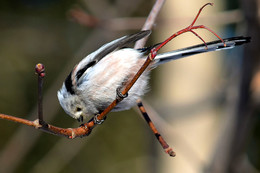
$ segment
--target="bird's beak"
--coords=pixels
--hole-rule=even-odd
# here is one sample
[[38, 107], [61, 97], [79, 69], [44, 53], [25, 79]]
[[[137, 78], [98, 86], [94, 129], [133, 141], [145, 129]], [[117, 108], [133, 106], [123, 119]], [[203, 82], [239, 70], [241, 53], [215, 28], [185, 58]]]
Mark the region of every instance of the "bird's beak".
[[77, 118], [78, 122], [83, 122], [83, 116], [81, 114], [79, 118]]

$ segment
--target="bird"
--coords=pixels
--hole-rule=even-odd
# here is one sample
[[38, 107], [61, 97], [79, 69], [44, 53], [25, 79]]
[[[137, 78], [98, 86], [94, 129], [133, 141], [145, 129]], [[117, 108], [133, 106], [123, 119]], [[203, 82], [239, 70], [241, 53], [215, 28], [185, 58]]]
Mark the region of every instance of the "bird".
[[[61, 106], [67, 114], [81, 122], [87, 119], [88, 117], [98, 115], [115, 100], [120, 92], [118, 92], [137, 72], [141, 67], [145, 61], [147, 56], [152, 49], [160, 44], [160, 43], [147, 47], [136, 49], [130, 47], [129, 45], [151, 34], [151, 30], [144, 30], [134, 34], [124, 36], [105, 44], [95, 51], [85, 57], [77, 65], [76, 64], [63, 83], [61, 88], [57, 93], [58, 99]], [[142, 97], [148, 90], [148, 84], [150, 71], [160, 65], [168, 62], [198, 54], [222, 50], [231, 49], [237, 46], [250, 42], [251, 37], [238, 36], [196, 45], [185, 48], [158, 54], [152, 62], [128, 92], [128, 96], [116, 105], [112, 110], [113, 112], [127, 110], [136, 105], [136, 100]]]

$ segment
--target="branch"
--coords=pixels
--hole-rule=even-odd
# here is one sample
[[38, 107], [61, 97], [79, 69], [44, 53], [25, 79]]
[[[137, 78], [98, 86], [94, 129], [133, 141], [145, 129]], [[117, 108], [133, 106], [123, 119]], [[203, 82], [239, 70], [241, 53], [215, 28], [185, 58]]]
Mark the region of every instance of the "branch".
[[[174, 38], [178, 36], [187, 32], [193, 32], [194, 29], [205, 29], [211, 32], [223, 42], [223, 46], [227, 46], [226, 45], [222, 38], [221, 38], [214, 32], [210, 29], [204, 26], [205, 25], [194, 26], [194, 25], [198, 18], [202, 10], [208, 5], [213, 5], [213, 3], [207, 3], [199, 9], [199, 11], [196, 16], [192, 23], [187, 27], [175, 33], [160, 44], [156, 47], [151, 50], [150, 53], [146, 59], [146, 60], [142, 66], [133, 78], [125, 84], [121, 93], [123, 95], [127, 95], [128, 92], [135, 83], [137, 80], [141, 75], [147, 68], [156, 56], [158, 51], [169, 42]], [[108, 113], [123, 99], [115, 99], [103, 112], [96, 117], [98, 121], [100, 121], [104, 119], [107, 113]], [[196, 35], [198, 37], [204, 42], [206, 47], [204, 48], [207, 48], [207, 46], [205, 42], [200, 36]], [[87, 127], [88, 123], [87, 123], [83, 125]]]
[[45, 77], [45, 68], [42, 64], [38, 63], [35, 68], [35, 71], [38, 75], [38, 114], [39, 124], [43, 125], [42, 124], [44, 123], [43, 118], [43, 111], [42, 96], [43, 80], [44, 75]]
[[[146, 20], [144, 26], [143, 24], [142, 30], [151, 30], [159, 13], [159, 12], [165, 1], [166, 0], [157, 0], [154, 5], [149, 15]], [[136, 42], [134, 47], [135, 49], [144, 47], [144, 46], [147, 41], [148, 37], [146, 37]]]
[[[9, 115], [4, 114], [0, 114], [0, 118], [3, 119], [4, 119], [18, 123], [25, 124], [23, 125], [31, 126], [35, 128], [51, 134], [62, 136], [64, 136], [72, 139], [72, 138], [84, 136], [88, 135], [91, 132], [87, 129], [86, 129], [83, 127], [82, 126], [77, 128], [62, 128], [51, 125], [44, 122], [42, 126], [39, 122], [39, 119], [37, 119], [33, 121], [28, 120]], [[91, 124], [88, 125], [91, 126]]]
[[[141, 28], [143, 26], [143, 30], [145, 29], [144, 24], [145, 22], [149, 22], [146, 17], [123, 17], [104, 19], [97, 18], [96, 16], [93, 16], [85, 11], [78, 7], [74, 7], [69, 11], [69, 15], [70, 19], [74, 21], [83, 26], [91, 28], [100, 27], [106, 30], [118, 31], [133, 30], [137, 30]], [[201, 21], [206, 24], [223, 25], [238, 23], [244, 20], [241, 10], [237, 9], [233, 9], [235, 10], [230, 10], [219, 12], [205, 16], [200, 16], [200, 21]], [[184, 24], [193, 19], [190, 17], [172, 17], [170, 18], [159, 18], [159, 19], [156, 24], [157, 27], [169, 27], [169, 26], [177, 23], [180, 24]], [[151, 29], [154, 25], [154, 23], [152, 23], [151, 27], [147, 27], [146, 29]]]
[[[0, 114], [0, 118], [24, 124], [30, 126], [32, 126], [36, 128], [52, 134], [63, 136], [67, 137], [72, 139], [78, 137], [86, 136], [90, 134], [92, 130], [96, 125], [93, 118], [86, 123], [77, 128], [62, 128], [51, 125], [43, 121], [43, 117], [41, 117], [42, 110], [39, 110], [38, 114], [39, 118], [33, 121], [31, 121], [16, 117], [8, 115], [2, 114]], [[193, 29], [197, 29], [202, 28], [208, 30], [218, 37], [219, 36], [203, 25], [195, 26], [194, 25], [194, 24], [197, 20], [203, 8], [207, 5], [214, 5], [210, 3], [207, 3], [200, 9], [197, 15], [193, 21], [192, 24], [185, 28], [175, 33], [159, 45], [151, 50], [151, 51], [146, 60], [142, 66], [133, 78], [127, 83], [126, 83], [121, 92], [122, 95], [126, 95], [127, 93], [135, 83], [137, 80], [150, 64], [156, 56], [158, 51], [169, 42], [174, 38], [184, 33], [189, 32], [193, 32]], [[123, 99], [115, 99], [101, 114], [96, 117], [100, 121], [104, 119], [104, 117]], [[38, 76], [39, 80], [41, 80], [44, 76], [45, 75], [44, 70], [44, 66], [41, 64], [37, 64], [36, 67], [36, 72]], [[155, 20], [156, 15], [151, 15], [151, 19]], [[41, 103], [39, 103], [39, 109], [41, 109]], [[41, 89], [41, 85], [37, 88]], [[40, 97], [39, 102], [41, 102], [41, 98]], [[163, 2], [159, 0], [158, 0], [158, 2]], [[223, 41], [224, 45], [226, 44]], [[159, 8], [159, 6], [156, 7]], [[40, 81], [39, 84], [41, 83]], [[41, 92], [40, 90], [39, 93]]]
[[[49, 133], [56, 135], [63, 136], [67, 137], [72, 139], [78, 137], [86, 136], [90, 134], [92, 130], [96, 125], [94, 122], [93, 118], [83, 125], [77, 128], [62, 128], [51, 125], [43, 121], [42, 104], [41, 92], [42, 88], [42, 79], [45, 75], [44, 70], [44, 66], [41, 64], [37, 64], [35, 70], [36, 70], [36, 74], [38, 74], [38, 119], [32, 121], [5, 114], [0, 114], [0, 118], [27, 125], [43, 131]], [[143, 28], [151, 29], [152, 26], [155, 20], [162, 5], [165, 0], [157, 0], [146, 22], [145, 23]], [[95, 26], [99, 23], [97, 19], [85, 14], [79, 9], [76, 9], [71, 11], [72, 16], [77, 19], [83, 19], [81, 20], [76, 20], [80, 23], [84, 21], [83, 20], [87, 19], [91, 22], [85, 23], [83, 23], [90, 26]], [[109, 113], [119, 102], [120, 101], [116, 99], [109, 107], [102, 112], [98, 118], [99, 119], [103, 119], [107, 113]], [[132, 86], [133, 85], [126, 87], [129, 89], [124, 92], [127, 92]], [[144, 42], [141, 44], [145, 44], [145, 41], [141, 41]], [[140, 73], [139, 76], [141, 75]], [[137, 80], [136, 78], [135, 81]]]

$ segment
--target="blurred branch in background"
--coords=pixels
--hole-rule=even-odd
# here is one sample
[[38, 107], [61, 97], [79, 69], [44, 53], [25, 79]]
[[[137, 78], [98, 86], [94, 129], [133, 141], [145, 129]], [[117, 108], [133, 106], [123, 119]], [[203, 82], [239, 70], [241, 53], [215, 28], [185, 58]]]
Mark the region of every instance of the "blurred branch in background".
[[[130, 17], [116, 18], [110, 18], [106, 19], [98, 18], [89, 14], [85, 11], [79, 7], [73, 7], [69, 13], [69, 15], [73, 21], [77, 22], [81, 25], [88, 27], [99, 27], [103, 28], [107, 30], [118, 31], [133, 30], [140, 29], [147, 18], [143, 17], [134, 17], [128, 18]], [[210, 15], [200, 17], [200, 22], [205, 24], [212, 23], [213, 20], [215, 25], [226, 25], [231, 24], [238, 23], [244, 20], [242, 15], [241, 10], [235, 9], [237, 10], [233, 10], [218, 12], [215, 14], [208, 14]], [[175, 25], [177, 22], [180, 26], [188, 24], [193, 18], [191, 17], [176, 17], [172, 16], [168, 18], [159, 18], [156, 23], [156, 27], [168, 27], [171, 25]], [[144, 27], [143, 30], [145, 30]]]

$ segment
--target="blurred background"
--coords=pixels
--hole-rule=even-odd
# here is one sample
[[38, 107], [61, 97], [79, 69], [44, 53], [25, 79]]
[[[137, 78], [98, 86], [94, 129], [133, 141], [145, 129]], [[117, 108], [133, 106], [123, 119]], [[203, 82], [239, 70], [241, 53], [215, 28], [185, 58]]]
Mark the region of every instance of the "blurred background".
[[[0, 173], [25, 172], [71, 173], [91, 172], [95, 173], [108, 172], [114, 173], [118, 172], [141, 173], [176, 172], [195, 173], [199, 172], [212, 173], [248, 172], [253, 173], [260, 173], [260, 109], [259, 105], [260, 97], [259, 45], [260, 4], [259, 0], [220, 0], [215, 2], [214, 6], [205, 8], [197, 23], [206, 25], [218, 33], [222, 38], [243, 35], [252, 37], [252, 43], [230, 50], [199, 55], [171, 62], [161, 66], [152, 72], [150, 82], [150, 91], [144, 98], [144, 104], [149, 114], [161, 133], [177, 154], [176, 158], [171, 158], [164, 152], [151, 131], [136, 109], [122, 112], [110, 113], [104, 124], [94, 129], [90, 136], [71, 140], [58, 136], [54, 136], [26, 126], [0, 119]], [[34, 70], [35, 64], [40, 62], [45, 65], [47, 74], [44, 80], [44, 118], [48, 123], [62, 127], [78, 127], [80, 124], [65, 114], [59, 105], [56, 94], [63, 81], [77, 62], [103, 44], [126, 34], [134, 33], [140, 30], [155, 1], [136, 0], [99, 0], [61, 1], [57, 0], [12, 0], [0, 2], [0, 112], [32, 120], [37, 118], [37, 80]], [[155, 24], [147, 45], [151, 45], [161, 41], [180, 29], [184, 28], [190, 24], [201, 6], [209, 1], [203, 0], [167, 0], [164, 5]], [[161, 52], [201, 43], [194, 35], [187, 33], [175, 39], [164, 48]], [[208, 42], [216, 39], [212, 34], [205, 30], [198, 30], [199, 34]]]

